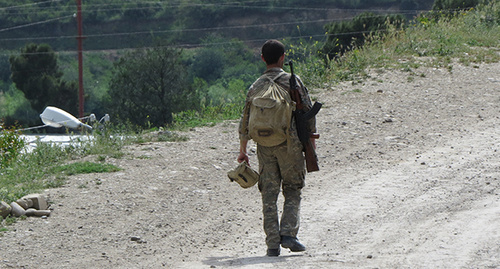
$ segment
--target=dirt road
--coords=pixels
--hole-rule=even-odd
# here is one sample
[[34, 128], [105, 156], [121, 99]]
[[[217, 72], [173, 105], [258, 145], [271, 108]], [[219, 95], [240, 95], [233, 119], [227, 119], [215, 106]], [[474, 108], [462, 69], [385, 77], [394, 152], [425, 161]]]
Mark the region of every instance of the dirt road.
[[[469, 66], [455, 65], [452, 70], [424, 68], [411, 72], [395, 71], [373, 72], [372, 78], [362, 83], [343, 83], [330, 88], [312, 91], [315, 99], [325, 104], [318, 117], [318, 127], [322, 138], [317, 142], [321, 171], [309, 174], [303, 196], [301, 227], [299, 238], [308, 248], [307, 252], [296, 254], [283, 249], [281, 257], [265, 257], [266, 248], [262, 228], [260, 196], [256, 187], [245, 190], [227, 179], [226, 172], [235, 166], [238, 147], [236, 121], [225, 122], [214, 127], [198, 128], [186, 134], [192, 139], [182, 143], [151, 143], [129, 146], [125, 158], [105, 160], [124, 169], [116, 173], [72, 176], [65, 186], [45, 191], [51, 202], [52, 214], [48, 219], [31, 218], [17, 223], [0, 238], [0, 268], [294, 268], [500, 268], [500, 63]], [[252, 165], [258, 165], [254, 153], [251, 158]]]

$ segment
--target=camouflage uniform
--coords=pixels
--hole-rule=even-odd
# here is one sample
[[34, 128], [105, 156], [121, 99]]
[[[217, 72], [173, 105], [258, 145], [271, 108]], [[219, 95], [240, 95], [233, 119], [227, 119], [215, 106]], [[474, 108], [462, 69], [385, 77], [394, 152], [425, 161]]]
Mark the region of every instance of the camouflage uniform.
[[[298, 138], [294, 120], [292, 120], [291, 133], [290, 139], [292, 140], [290, 151], [286, 141], [278, 146], [268, 147], [257, 145], [257, 154], [259, 162], [259, 170], [260, 176], [258, 186], [262, 196], [264, 223], [264, 230], [266, 234], [266, 243], [269, 249], [275, 249], [280, 247], [281, 236], [287, 236], [296, 237], [299, 229], [300, 218], [299, 214], [301, 197], [301, 190], [305, 184], [305, 161], [302, 149], [302, 145]], [[280, 68], [270, 68], [250, 87], [248, 96], [251, 96], [252, 91], [261, 87], [268, 81], [264, 76], [274, 78], [279, 74], [284, 71]], [[307, 90], [299, 78], [297, 78], [300, 89], [302, 98], [302, 102], [306, 110], [311, 109], [311, 101]], [[280, 190], [282, 187], [285, 200], [280, 223], [278, 214], [277, 201]], [[287, 73], [279, 78], [277, 82], [290, 92], [290, 88], [289, 84], [290, 74]], [[241, 118], [239, 131], [241, 139], [249, 140], [248, 134], [248, 130], [244, 128], [248, 124], [243, 124], [244, 117]], [[315, 121], [314, 118], [309, 121], [309, 128], [311, 132], [316, 132]], [[248, 101], [243, 113], [249, 113]]]

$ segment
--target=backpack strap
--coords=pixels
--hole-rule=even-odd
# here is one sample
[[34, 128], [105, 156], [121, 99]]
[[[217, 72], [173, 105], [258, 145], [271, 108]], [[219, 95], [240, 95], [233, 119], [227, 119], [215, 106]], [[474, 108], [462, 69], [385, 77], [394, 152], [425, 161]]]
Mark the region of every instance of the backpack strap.
[[274, 82], [276, 82], [276, 80], [277, 80], [282, 76], [286, 74], [286, 73], [287, 72], [283, 71], [281, 72], [272, 79], [270, 79], [272, 78], [268, 76], [266, 77]]

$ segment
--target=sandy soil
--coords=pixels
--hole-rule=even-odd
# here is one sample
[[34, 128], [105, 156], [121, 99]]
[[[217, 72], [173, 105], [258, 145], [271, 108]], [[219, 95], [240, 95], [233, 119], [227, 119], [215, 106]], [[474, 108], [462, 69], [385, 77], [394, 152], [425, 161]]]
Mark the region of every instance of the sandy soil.
[[[72, 176], [64, 187], [45, 191], [51, 202], [52, 214], [48, 219], [32, 218], [18, 222], [0, 237], [0, 268], [307, 268], [500, 268], [500, 63], [469, 66], [455, 65], [452, 70], [421, 68], [412, 73], [400, 71], [373, 72], [372, 78], [362, 83], [343, 83], [330, 88], [313, 90], [313, 98], [325, 104], [318, 117], [318, 128], [322, 137], [317, 142], [321, 171], [308, 174], [303, 196], [301, 228], [299, 238], [308, 248], [307, 252], [296, 254], [283, 249], [281, 257], [267, 257], [262, 226], [260, 195], [256, 187], [243, 189], [228, 180], [225, 173], [235, 166], [238, 148], [236, 121], [229, 121], [210, 128], [197, 128], [188, 133], [190, 141], [179, 143], [148, 143], [127, 147], [125, 158], [105, 160], [122, 168], [121, 172]], [[251, 163], [257, 165], [256, 156], [252, 153]]]

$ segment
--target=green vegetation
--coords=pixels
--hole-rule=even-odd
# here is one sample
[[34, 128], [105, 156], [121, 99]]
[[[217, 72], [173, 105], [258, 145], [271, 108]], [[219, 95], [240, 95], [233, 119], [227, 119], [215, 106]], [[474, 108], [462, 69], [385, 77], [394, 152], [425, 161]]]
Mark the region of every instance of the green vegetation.
[[[8, 155], [8, 161], [3, 164], [0, 171], [0, 200], [9, 203], [16, 200], [25, 195], [38, 192], [48, 188], [54, 188], [62, 186], [66, 182], [67, 176], [84, 173], [103, 173], [119, 171], [120, 169], [114, 165], [102, 163], [105, 158], [102, 154], [96, 158], [96, 162], [76, 162], [68, 164], [63, 164], [70, 160], [94, 153], [108, 154], [117, 157], [116, 152], [120, 150], [120, 144], [114, 143], [109, 139], [103, 141], [98, 137], [92, 142], [79, 146], [62, 147], [45, 143], [38, 143], [36, 148], [33, 152], [29, 153], [20, 154], [23, 148], [19, 145], [24, 145], [24, 141], [22, 141], [16, 133], [10, 130], [3, 130], [3, 134], [0, 137], [0, 149], [3, 154], [5, 145], [10, 143], [9, 151], [14, 152], [12, 145], [17, 147], [17, 151], [12, 155]], [[0, 220], [0, 237], [2, 231], [8, 231], [7, 226], [16, 222], [19, 218], [9, 217], [4, 220]], [[95, 182], [100, 185], [100, 180]], [[105, 143], [106, 147], [102, 148]]]
[[14, 161], [18, 158], [22, 150], [25, 146], [25, 143], [13, 129], [4, 129], [0, 125], [0, 169], [3, 169], [7, 167]]
[[435, 0], [432, 9], [436, 11], [441, 11], [443, 10], [447, 12], [451, 11], [451, 13], [458, 10], [472, 8], [476, 6], [480, 3], [486, 1], [476, 0]]
[[[0, 173], [0, 199], [9, 202], [14, 201], [27, 194], [34, 193], [47, 188], [51, 188], [61, 186], [66, 181], [66, 176], [78, 173], [96, 173], [117, 171], [119, 168], [98, 162], [73, 163], [65, 166], [64, 163], [74, 159], [89, 155], [99, 152], [101, 155], [96, 161], [102, 160], [103, 155], [118, 157], [116, 153], [125, 142], [117, 143], [108, 139], [105, 141], [96, 136], [95, 139], [88, 142], [84, 142], [79, 146], [68, 146], [64, 147], [53, 144], [38, 142], [36, 148], [31, 152], [17, 155], [15, 161], [10, 161], [8, 166], [4, 167]], [[104, 153], [101, 147], [104, 143], [108, 144], [108, 151]]]
[[76, 162], [74, 163], [68, 164], [60, 166], [54, 167], [51, 172], [54, 173], [61, 173], [68, 176], [77, 174], [100, 173], [106, 173], [119, 171], [122, 170], [113, 165], [109, 164], [98, 163], [90, 162]]
[[174, 123], [171, 125], [169, 127], [175, 130], [186, 130], [186, 129], [198, 126], [212, 126], [216, 123], [226, 120], [236, 119], [240, 117], [242, 111], [243, 105], [242, 101], [230, 104], [223, 104], [216, 106], [211, 106], [205, 107], [198, 111], [193, 110], [185, 111], [175, 114], [174, 115]]
[[[10, 129], [0, 129], [0, 147], [2, 166], [0, 170], [0, 199], [10, 203], [25, 195], [38, 192], [44, 189], [58, 187], [64, 184], [69, 176], [84, 173], [103, 173], [119, 171], [118, 167], [104, 162], [109, 158], [119, 159], [124, 156], [123, 147], [132, 143], [140, 143], [150, 141], [185, 141], [187, 137], [168, 131], [159, 131], [155, 136], [151, 131], [140, 134], [125, 132], [117, 126], [111, 130], [109, 125], [102, 128], [98, 128], [91, 137], [78, 141], [68, 146], [61, 146], [56, 144], [37, 142], [32, 152], [24, 152], [25, 141], [21, 139], [18, 133]], [[77, 161], [86, 156], [95, 156], [95, 161], [87, 161], [83, 162]]]
[[144, 127], [155, 126], [163, 126], [172, 123], [172, 113], [181, 110], [186, 110], [189, 106], [190, 100], [196, 100], [198, 96], [192, 96], [191, 91], [187, 83], [184, 68], [180, 61], [180, 57], [181, 51], [169, 47], [156, 46], [155, 48], [143, 50], [137, 50], [124, 56], [116, 63], [112, 79], [110, 85], [109, 95], [111, 100], [109, 105], [110, 113], [123, 121], [130, 121], [132, 124]]
[[369, 12], [365, 12], [355, 17], [350, 21], [338, 22], [326, 25], [325, 27], [328, 36], [323, 49], [323, 53], [327, 55], [330, 59], [337, 57], [354, 48], [360, 47], [364, 44], [366, 39], [378, 35], [384, 35], [387, 31], [389, 27], [400, 29], [406, 20], [403, 15], [387, 15], [381, 16]]
[[457, 61], [466, 64], [485, 62], [496, 62], [500, 60], [499, 48], [500, 44], [500, 5], [497, 1], [486, 5], [481, 5], [469, 10], [458, 12], [451, 18], [433, 19], [424, 14], [418, 17], [413, 23], [403, 30], [399, 30], [390, 27], [386, 36], [369, 36], [367, 44], [346, 53], [338, 60], [331, 63], [329, 75], [323, 79], [327, 81], [355, 80], [366, 77], [366, 68], [395, 69], [412, 70], [422, 66], [451, 68], [452, 62]]
[[[240, 1], [218, 0], [138, 1], [133, 2], [116, 0], [83, 1], [82, 7], [85, 34], [89, 35], [85, 42], [85, 49], [96, 50], [143, 47], [145, 43], [150, 45], [155, 38], [161, 38], [176, 44], [201, 44], [207, 33], [222, 33], [223, 38], [256, 39], [269, 38], [273, 36], [291, 36], [294, 32], [293, 28], [288, 29], [269, 27], [250, 28], [240, 31], [241, 28], [224, 28], [243, 18], [255, 18], [259, 21], [281, 22], [279, 18], [286, 16], [302, 17], [307, 13], [316, 15], [320, 13], [324, 14], [330, 9], [366, 9], [378, 7], [407, 10], [429, 10], [434, 0], [320, 0]], [[1, 33], [6, 40], [0, 40], [0, 47], [8, 49], [16, 49], [24, 45], [26, 41], [39, 43], [36, 38], [41, 38], [56, 50], [74, 50], [75, 21], [76, 1], [61, 1], [3, 0], [0, 9], [0, 21], [1, 29], [10, 29]], [[322, 34], [321, 24], [305, 25], [312, 34]], [[267, 33], [267, 37], [263, 37], [263, 30]], [[46, 33], [53, 33], [49, 38]]]
[[51, 47], [46, 44], [36, 45], [38, 44], [29, 44], [22, 48], [19, 56], [11, 56], [9, 60], [12, 73], [11, 77], [13, 82], [19, 90], [23, 92], [25, 97], [36, 111], [41, 111], [49, 104], [59, 104], [59, 107], [73, 114], [77, 111], [77, 95], [74, 94], [77, 90], [76, 82], [67, 82], [62, 79], [63, 74], [60, 70], [58, 63], [57, 57]]

